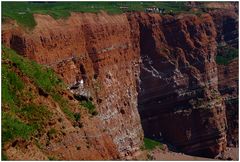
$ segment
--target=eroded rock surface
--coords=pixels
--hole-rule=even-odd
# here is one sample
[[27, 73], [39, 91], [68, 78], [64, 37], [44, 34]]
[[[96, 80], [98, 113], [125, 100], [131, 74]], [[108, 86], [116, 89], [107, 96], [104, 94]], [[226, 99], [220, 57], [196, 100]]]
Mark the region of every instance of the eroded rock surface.
[[126, 15], [122, 15], [110, 16], [103, 13], [101, 14], [73, 14], [67, 21], [61, 20], [56, 21], [49, 16], [43, 15], [34, 15], [38, 24], [34, 30], [29, 33], [23, 31], [14, 29], [3, 33], [3, 42], [8, 46], [14, 49], [23, 55], [35, 60], [39, 63], [52, 67], [62, 78], [69, 86], [71, 91], [75, 93], [89, 98], [91, 97], [96, 105], [99, 119], [98, 127], [103, 128], [105, 132], [111, 136], [113, 142], [116, 146], [121, 158], [131, 156], [142, 147], [143, 133], [137, 108], [137, 81], [139, 77], [139, 63], [140, 57], [136, 49], [132, 44], [130, 27]]
[[214, 156], [224, 150], [226, 145], [226, 125], [225, 106], [221, 96], [218, 90], [218, 85], [217, 66], [215, 62], [216, 48], [216, 41], [215, 43], [216, 31], [212, 19], [210, 15], [203, 15], [198, 18], [196, 16], [182, 15], [175, 17], [167, 16], [163, 17], [156, 15], [139, 14], [129, 18], [136, 20], [138, 25], [135, 27], [139, 30], [140, 44], [140, 52], [142, 60], [140, 78], [140, 86], [138, 102], [139, 102], [139, 112], [141, 116], [143, 128], [146, 136], [159, 139], [163, 138], [186, 153], [205, 156]]
[[[219, 90], [224, 99], [226, 107], [226, 111], [228, 127], [227, 134], [228, 145], [232, 147], [238, 146], [238, 77], [239, 79], [238, 70], [239, 66], [238, 63], [238, 53], [236, 57], [236, 58], [232, 60], [226, 65], [218, 65], [218, 66]], [[211, 11], [210, 13], [213, 18], [217, 31], [217, 35], [216, 40], [218, 44], [218, 47], [224, 47], [222, 48], [218, 48], [218, 55], [227, 57], [227, 56], [232, 54], [231, 51], [235, 50], [238, 52], [238, 47], [239, 49], [238, 43], [239, 39], [238, 37], [239, 33], [238, 28], [238, 7], [234, 8], [236, 9], [231, 8], [227, 9], [220, 9]], [[223, 50], [227, 48], [232, 50]]]
[[232, 61], [226, 66], [222, 65], [218, 65], [219, 88], [219, 90], [224, 99], [226, 107], [226, 112], [228, 124], [228, 132], [227, 130], [228, 135], [227, 137], [228, 141], [228, 145], [232, 147], [233, 146], [238, 146], [238, 123], [239, 125], [238, 118], [238, 101], [238, 76], [239, 78], [238, 71], [238, 59], [236, 59]]

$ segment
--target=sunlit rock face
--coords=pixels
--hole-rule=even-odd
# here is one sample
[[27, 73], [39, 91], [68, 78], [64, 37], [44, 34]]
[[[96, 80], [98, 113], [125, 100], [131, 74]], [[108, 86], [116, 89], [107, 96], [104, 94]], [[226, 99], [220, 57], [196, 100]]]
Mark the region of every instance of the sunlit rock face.
[[23, 55], [40, 63], [53, 68], [65, 82], [68, 86], [69, 90], [79, 98], [91, 99], [95, 103], [98, 114], [97, 117], [99, 120], [98, 127], [100, 127], [112, 138], [112, 142], [115, 144], [120, 158], [126, 158], [131, 157], [141, 149], [143, 138], [143, 133], [137, 108], [137, 85], [140, 72], [140, 56], [137, 47], [133, 45], [131, 29], [126, 15], [108, 15], [104, 13], [98, 14], [89, 14], [74, 14], [66, 20], [55, 20], [49, 16], [43, 15], [35, 15], [37, 25], [31, 33], [27, 33], [20, 29], [15, 29], [4, 31], [3, 36], [3, 40], [4, 44], [14, 49]]

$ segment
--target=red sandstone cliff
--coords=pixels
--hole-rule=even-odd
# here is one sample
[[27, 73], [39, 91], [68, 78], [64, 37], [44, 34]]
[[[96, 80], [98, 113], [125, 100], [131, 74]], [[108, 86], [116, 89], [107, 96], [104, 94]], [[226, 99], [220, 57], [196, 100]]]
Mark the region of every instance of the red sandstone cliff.
[[[226, 65], [218, 65], [218, 73], [219, 83], [218, 81], [219, 86], [218, 87], [220, 92], [224, 99], [226, 107], [227, 120], [228, 124], [227, 138], [229, 146], [238, 146], [238, 77], [239, 79], [238, 70], [238, 57]], [[219, 9], [210, 11], [210, 13], [213, 18], [217, 31], [217, 36], [216, 41], [218, 42], [218, 46], [220, 46], [238, 50], [239, 46], [238, 45], [239, 38], [238, 23], [238, 6], [236, 6], [235, 10], [231, 8], [229, 9]], [[218, 55], [226, 56], [230, 54], [223, 48], [218, 48]]]
[[238, 59], [236, 59], [232, 61], [226, 66], [222, 65], [218, 65], [219, 88], [219, 90], [224, 98], [226, 107], [226, 112], [228, 123], [228, 135], [227, 137], [229, 146], [238, 146], [238, 119], [238, 77], [239, 79], [238, 71], [238, 67], [239, 67], [238, 63]]
[[203, 15], [199, 17], [187, 15], [180, 15], [176, 17], [167, 16], [163, 17], [156, 15], [138, 14], [133, 16], [128, 16], [131, 21], [137, 21], [135, 28], [139, 30], [140, 44], [140, 52], [142, 60], [140, 78], [140, 88], [138, 101], [139, 103], [139, 110], [145, 135], [154, 138], [163, 138], [187, 153], [206, 156], [214, 156], [223, 151], [226, 145], [226, 125], [225, 106], [221, 97], [218, 91], [218, 84], [217, 67], [215, 62], [216, 48], [216, 44], [215, 40], [216, 34], [214, 24], [210, 15]]
[[25, 56], [35, 60], [39, 63], [50, 66], [55, 70], [70, 87], [83, 79], [83, 87], [79, 89], [80, 95], [92, 98], [97, 106], [97, 109], [99, 122], [97, 127], [103, 128], [105, 132], [110, 135], [120, 154], [120, 157], [126, 157], [138, 151], [142, 145], [143, 133], [137, 108], [137, 95], [136, 82], [139, 77], [139, 56], [135, 48], [132, 44], [130, 34], [131, 30], [126, 15], [121, 15], [111, 16], [103, 13], [101, 14], [73, 14], [67, 21], [61, 20], [56, 21], [49, 16], [35, 15], [35, 18], [38, 24], [33, 31], [26, 33], [20, 29], [16, 29], [3, 31], [3, 43]]
[[198, 17], [190, 15], [168, 16], [161, 16], [156, 14], [134, 13], [111, 16], [104, 13], [99, 14], [74, 14], [67, 20], [54, 20], [49, 16], [35, 15], [38, 26], [32, 31], [26, 32], [16, 27], [3, 27], [3, 43], [7, 46], [13, 48], [21, 54], [35, 60], [39, 63], [52, 67], [70, 87], [78, 85], [79, 81], [84, 80], [84, 86], [70, 90], [77, 95], [91, 97], [97, 106], [99, 125], [110, 137], [122, 157], [130, 156], [138, 151], [142, 144], [143, 135], [137, 108], [141, 116], [143, 128], [146, 136], [165, 139], [186, 153], [207, 156], [214, 156], [223, 151], [226, 145], [226, 127], [227, 123], [225, 111], [225, 105], [218, 90], [218, 84], [217, 67], [215, 62], [216, 48], [216, 30], [211, 16], [207, 14]]

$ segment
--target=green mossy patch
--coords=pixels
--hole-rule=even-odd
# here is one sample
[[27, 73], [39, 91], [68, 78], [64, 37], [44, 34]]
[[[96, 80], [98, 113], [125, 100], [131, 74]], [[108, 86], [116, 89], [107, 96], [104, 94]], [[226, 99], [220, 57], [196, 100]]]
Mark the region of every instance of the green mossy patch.
[[164, 146], [159, 142], [148, 138], [144, 138], [144, 148], [148, 150], [152, 150], [158, 147], [161, 148]]
[[234, 59], [238, 57], [238, 49], [237, 49], [233, 47], [229, 46], [225, 45], [227, 46], [218, 46], [217, 50], [216, 63], [220, 65], [227, 65]]

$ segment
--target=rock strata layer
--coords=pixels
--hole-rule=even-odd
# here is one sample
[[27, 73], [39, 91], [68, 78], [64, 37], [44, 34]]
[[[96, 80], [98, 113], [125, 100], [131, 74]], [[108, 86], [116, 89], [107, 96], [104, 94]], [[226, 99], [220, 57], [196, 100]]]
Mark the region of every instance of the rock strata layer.
[[216, 32], [214, 24], [210, 15], [203, 15], [199, 17], [187, 15], [180, 15], [176, 17], [168, 16], [162, 17], [158, 15], [137, 14], [129, 17], [137, 22], [136, 28], [139, 30], [140, 44], [140, 53], [142, 61], [141, 67], [139, 95], [138, 99], [139, 107], [139, 112], [141, 116], [143, 129], [147, 137], [166, 140], [182, 151], [189, 154], [213, 157], [225, 150], [226, 143], [226, 128], [227, 124], [225, 112], [225, 105], [218, 90], [218, 85], [217, 66], [215, 62], [216, 50]]
[[[239, 67], [238, 62], [238, 56], [232, 60], [226, 65], [218, 65], [218, 76], [219, 80], [218, 84], [219, 91], [223, 97], [225, 102], [228, 127], [227, 134], [227, 142], [230, 147], [234, 146], [238, 146], [238, 82], [239, 78], [238, 71]], [[217, 31], [217, 35], [216, 40], [219, 46], [226, 47], [233, 50], [235, 49], [238, 52], [239, 45], [238, 44], [239, 40], [238, 35], [239, 35], [238, 26], [238, 8], [234, 9], [224, 9], [214, 10], [210, 12], [216, 27]], [[218, 55], [227, 56], [232, 54], [223, 49], [225, 48], [218, 48]]]

